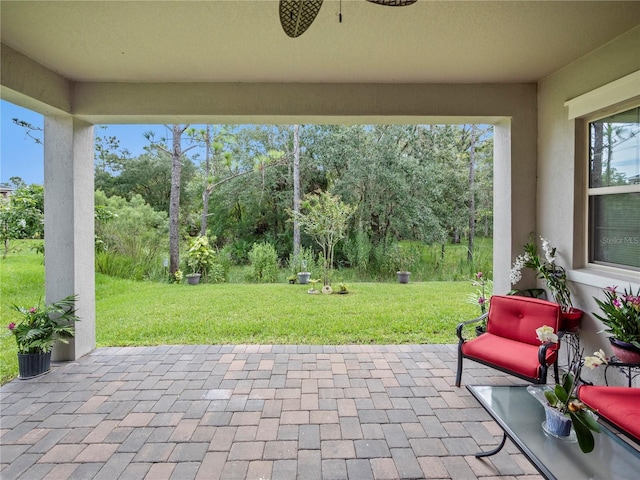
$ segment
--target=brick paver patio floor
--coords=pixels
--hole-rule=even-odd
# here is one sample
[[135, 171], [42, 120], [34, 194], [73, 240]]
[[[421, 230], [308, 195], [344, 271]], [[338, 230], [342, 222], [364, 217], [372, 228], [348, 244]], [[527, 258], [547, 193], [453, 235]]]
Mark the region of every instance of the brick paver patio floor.
[[[537, 472], [509, 441], [501, 453], [486, 459], [475, 459], [473, 453], [495, 447], [503, 433], [465, 388], [454, 387], [456, 348], [452, 345], [343, 346], [248, 346], [168, 346], [137, 348], [100, 348], [76, 362], [57, 365], [50, 374], [31, 380], [15, 380], [1, 387], [0, 472], [1, 479], [218, 479], [402, 479], [406, 478], [453, 479], [499, 478], [538, 479]], [[506, 384], [523, 382], [467, 360], [462, 384]]]

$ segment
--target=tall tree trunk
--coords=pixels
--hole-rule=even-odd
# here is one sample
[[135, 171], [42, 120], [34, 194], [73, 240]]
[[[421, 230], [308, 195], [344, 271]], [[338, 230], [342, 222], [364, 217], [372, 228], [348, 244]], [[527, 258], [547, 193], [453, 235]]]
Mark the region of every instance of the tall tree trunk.
[[468, 244], [467, 260], [471, 262], [473, 261], [474, 249], [475, 223], [476, 219], [475, 200], [475, 189], [474, 185], [475, 179], [475, 155], [477, 126], [472, 124], [471, 132], [469, 162], [469, 221]]
[[602, 166], [604, 142], [604, 125], [601, 121], [592, 123], [593, 133], [593, 142], [592, 159], [591, 172], [590, 187], [599, 187], [603, 186], [602, 177]]
[[181, 136], [184, 130], [180, 125], [172, 125], [172, 162], [171, 187], [169, 213], [169, 238], [170, 274], [174, 274], [179, 268], [180, 261], [179, 256], [179, 215], [180, 201], [181, 179], [182, 159]]
[[206, 144], [205, 167], [205, 176], [204, 187], [202, 195], [203, 207], [201, 222], [201, 230], [200, 235], [205, 236], [206, 234], [208, 218], [208, 207], [210, 195], [210, 184], [209, 186], [211, 167], [211, 126], [207, 124], [206, 127], [205, 140]]
[[300, 211], [300, 205], [301, 201], [300, 194], [300, 174], [299, 170], [300, 162], [299, 127], [299, 125], [294, 125], [294, 140], [293, 173], [293, 209], [294, 213], [293, 232], [293, 248], [294, 258], [298, 257], [301, 248], [300, 227], [298, 219], [298, 215]]
[[613, 124], [607, 123], [605, 128], [606, 140], [606, 169], [605, 186], [611, 186], [611, 165], [613, 154], [613, 141], [614, 131]]

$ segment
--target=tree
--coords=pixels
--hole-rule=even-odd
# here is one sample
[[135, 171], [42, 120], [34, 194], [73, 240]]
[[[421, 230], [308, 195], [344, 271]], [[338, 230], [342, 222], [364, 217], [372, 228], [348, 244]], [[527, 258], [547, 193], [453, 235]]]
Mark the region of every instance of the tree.
[[334, 251], [335, 245], [346, 236], [347, 223], [354, 210], [352, 206], [344, 203], [337, 197], [325, 191], [318, 191], [317, 193], [307, 196], [303, 202], [302, 207], [303, 211], [296, 215], [302, 228], [314, 239], [322, 249], [323, 263], [323, 277], [324, 285], [330, 285], [331, 271], [333, 267]]
[[0, 197], [0, 239], [3, 245], [3, 257], [5, 259], [10, 249], [10, 241], [25, 238], [42, 238], [44, 234], [44, 190], [42, 186], [37, 184], [29, 185], [21, 185], [8, 198]]
[[299, 132], [299, 125], [295, 124], [294, 127], [294, 139], [293, 162], [293, 210], [294, 214], [293, 219], [293, 253], [295, 258], [299, 255], [301, 246], [300, 227], [298, 219], [298, 215], [300, 211], [300, 203], [301, 199], [300, 190], [300, 155]]
[[[170, 275], [174, 275], [179, 269], [180, 260], [179, 253], [179, 214], [180, 206], [181, 176], [183, 156], [186, 152], [196, 147], [196, 145], [192, 145], [183, 150], [182, 145], [182, 135], [188, 129], [189, 125], [182, 125], [174, 124], [169, 127], [172, 134], [172, 147], [170, 151], [164, 144], [158, 143], [155, 146], [171, 155], [171, 189], [169, 207], [169, 271]], [[154, 143], [152, 133], [146, 133], [146, 138]]]
[[472, 263], [473, 259], [475, 230], [476, 215], [475, 202], [475, 181], [476, 161], [475, 157], [476, 149], [477, 125], [471, 125], [470, 137], [469, 158], [469, 224], [468, 237], [467, 260]]

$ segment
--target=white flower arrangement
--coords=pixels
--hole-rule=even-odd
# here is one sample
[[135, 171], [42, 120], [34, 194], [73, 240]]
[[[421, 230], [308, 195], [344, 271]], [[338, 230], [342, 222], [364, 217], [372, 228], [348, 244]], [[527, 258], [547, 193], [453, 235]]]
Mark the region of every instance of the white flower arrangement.
[[549, 342], [556, 343], [558, 342], [558, 338], [557, 334], [555, 334], [554, 330], [551, 326], [545, 325], [540, 327], [535, 330], [538, 338], [541, 343], [545, 343]]

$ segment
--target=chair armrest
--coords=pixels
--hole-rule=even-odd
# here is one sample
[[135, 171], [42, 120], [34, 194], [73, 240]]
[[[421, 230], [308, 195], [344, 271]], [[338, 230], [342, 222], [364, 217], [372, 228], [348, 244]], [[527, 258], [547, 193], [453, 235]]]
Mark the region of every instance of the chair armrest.
[[462, 336], [462, 332], [465, 326], [480, 322], [481, 321], [485, 320], [488, 316], [488, 312], [480, 316], [471, 320], [466, 321], [461, 323], [457, 325], [456, 332], [458, 338], [462, 343], [465, 339]]
[[538, 360], [541, 366], [542, 365], [546, 365], [546, 358], [547, 350], [550, 348], [555, 346], [559, 349], [560, 344], [561, 332], [558, 332], [559, 340], [558, 338], [558, 343], [550, 342], [546, 342], [541, 345], [540, 346], [538, 352]]

